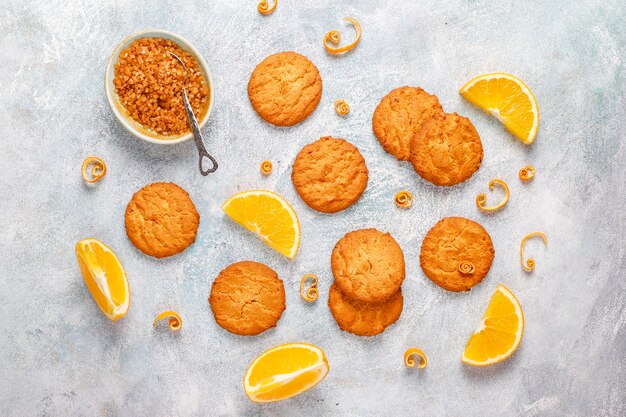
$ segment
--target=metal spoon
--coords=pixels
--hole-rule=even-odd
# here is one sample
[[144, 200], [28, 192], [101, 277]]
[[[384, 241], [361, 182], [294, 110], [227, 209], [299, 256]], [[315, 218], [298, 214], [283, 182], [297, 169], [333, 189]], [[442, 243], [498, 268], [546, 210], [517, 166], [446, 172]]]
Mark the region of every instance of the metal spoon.
[[[204, 144], [204, 140], [201, 131], [187, 95], [186, 88], [188, 77], [188, 73], [187, 68], [183, 61], [175, 54], [169, 51], [168, 52], [180, 62], [185, 71], [185, 80], [183, 88], [183, 100], [188, 118], [193, 134], [195, 143], [199, 153], [199, 169], [201, 174], [205, 176], [216, 171], [218, 167], [217, 161], [207, 151]], [[203, 158], [206, 157], [211, 161], [212, 165], [209, 169], [205, 170], [203, 168]]]

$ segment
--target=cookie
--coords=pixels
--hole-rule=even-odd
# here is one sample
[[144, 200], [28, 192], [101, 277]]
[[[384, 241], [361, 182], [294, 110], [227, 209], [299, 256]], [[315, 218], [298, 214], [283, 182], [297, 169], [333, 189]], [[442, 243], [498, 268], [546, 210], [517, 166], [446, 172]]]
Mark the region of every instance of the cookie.
[[378, 139], [384, 150], [400, 160], [410, 160], [411, 139], [420, 128], [423, 122], [434, 114], [444, 112], [437, 97], [428, 93], [421, 88], [405, 86], [393, 90], [383, 98], [376, 108], [372, 120], [373, 132]]
[[217, 324], [226, 330], [234, 334], [247, 336], [259, 334], [275, 326], [285, 309], [285, 293], [283, 283], [274, 270], [260, 263], [252, 261], [240, 261], [232, 264], [225, 268], [213, 282], [209, 302]]
[[361, 196], [365, 190], [368, 182], [368, 172], [364, 158], [356, 147], [346, 140], [329, 137], [323, 137], [318, 140], [303, 147], [296, 157], [292, 170], [292, 181], [299, 195], [308, 206], [318, 211], [326, 213], [334, 213], [346, 209], [355, 203]]
[[458, 217], [449, 217], [441, 220], [430, 229], [423, 241], [420, 254], [420, 265], [426, 276], [436, 284], [449, 291], [465, 291], [470, 289], [481, 281], [487, 274], [494, 258], [495, 251], [489, 234], [481, 225], [469, 219]]
[[322, 92], [322, 80], [316, 66], [306, 57], [295, 52], [281, 52], [267, 57], [255, 67], [248, 84], [248, 93], [251, 104], [260, 117], [272, 124], [279, 126], [292, 126], [302, 121], [314, 111], [320, 100]]
[[391, 296], [387, 301], [380, 303], [370, 303], [353, 300], [342, 293], [336, 282], [330, 287], [328, 305], [333, 316], [341, 329], [359, 336], [373, 336], [383, 332], [389, 326], [397, 321], [401, 314], [403, 306], [403, 298], [401, 289]]
[[145, 254], [159, 258], [171, 256], [180, 253], [195, 241], [200, 218], [199, 214], [188, 193], [179, 186], [173, 183], [157, 182], [144, 187], [134, 194], [126, 209], [125, 216], [126, 233], [135, 247]]
[[475, 128], [468, 118], [454, 114], [440, 113], [424, 121], [422, 128], [414, 136], [411, 142], [411, 162], [416, 172], [425, 179], [437, 185], [448, 186], [454, 185], [467, 180], [479, 169], [483, 158], [483, 150], [481, 140]]
[[355, 300], [373, 303], [382, 302], [393, 296], [399, 289], [405, 277], [405, 264], [403, 251], [393, 237], [388, 233], [383, 233], [373, 228], [353, 231], [348, 233], [338, 241], [331, 254], [331, 268], [337, 284], [345, 295]]

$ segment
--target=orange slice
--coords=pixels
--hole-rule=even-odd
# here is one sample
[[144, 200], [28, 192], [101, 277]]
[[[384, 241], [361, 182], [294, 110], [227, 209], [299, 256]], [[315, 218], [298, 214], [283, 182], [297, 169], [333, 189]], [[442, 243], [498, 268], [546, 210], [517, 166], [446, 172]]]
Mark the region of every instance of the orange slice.
[[469, 101], [500, 120], [510, 132], [527, 145], [532, 144], [537, 134], [540, 116], [536, 100], [530, 89], [519, 79], [512, 75], [504, 73], [492, 73], [475, 77], [464, 85], [460, 90], [460, 94]]
[[124, 268], [115, 254], [107, 245], [93, 238], [78, 241], [75, 248], [78, 263], [88, 289], [105, 316], [111, 320], [116, 321], [127, 313], [130, 302], [130, 289]]
[[279, 195], [270, 191], [262, 190], [251, 190], [234, 194], [223, 204], [222, 208], [230, 218], [242, 226], [259, 236], [263, 242], [288, 258], [294, 258], [299, 248], [301, 233], [298, 217], [292, 206], [283, 198]]
[[324, 379], [329, 371], [329, 367], [325, 354], [318, 346], [302, 343], [293, 343], [276, 346], [264, 352], [255, 359], [247, 369], [244, 379], [244, 389], [249, 399], [255, 402], [270, 402], [282, 400], [295, 396], [312, 388]]
[[519, 346], [522, 338], [524, 327], [524, 319], [522, 310], [518, 300], [506, 287], [500, 284], [496, 289], [484, 314], [480, 325], [469, 339], [462, 357], [462, 361], [467, 364], [477, 366], [485, 366], [497, 363], [511, 356]]

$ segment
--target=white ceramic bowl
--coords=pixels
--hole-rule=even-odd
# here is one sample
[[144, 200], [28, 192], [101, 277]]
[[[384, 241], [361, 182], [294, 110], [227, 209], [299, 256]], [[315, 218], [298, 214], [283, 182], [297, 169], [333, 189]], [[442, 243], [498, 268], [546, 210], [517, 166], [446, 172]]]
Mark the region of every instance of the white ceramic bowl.
[[209, 90], [209, 106], [206, 113], [202, 119], [198, 121], [201, 129], [207, 122], [213, 107], [214, 99], [214, 85], [212, 77], [207, 64], [198, 51], [186, 40], [178, 35], [167, 31], [159, 30], [145, 30], [131, 35], [122, 41], [114, 50], [107, 64], [105, 74], [105, 90], [111, 108], [118, 121], [133, 135], [148, 142], [165, 145], [169, 145], [183, 142], [190, 139], [194, 136], [191, 132], [176, 136], [163, 136], [146, 128], [128, 116], [126, 111], [120, 101], [113, 83], [115, 66], [121, 51], [126, 48], [135, 40], [140, 38], [151, 37], [168, 39], [173, 41], [192, 56], [198, 62], [199, 68], [208, 84]]

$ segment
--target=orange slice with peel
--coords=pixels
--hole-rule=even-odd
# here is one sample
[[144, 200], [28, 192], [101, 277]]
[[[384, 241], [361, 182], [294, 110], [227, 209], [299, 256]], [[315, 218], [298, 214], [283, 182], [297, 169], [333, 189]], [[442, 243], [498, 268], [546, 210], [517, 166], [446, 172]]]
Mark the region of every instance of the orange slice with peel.
[[130, 290], [126, 274], [121, 263], [113, 251], [105, 244], [92, 238], [79, 241], [76, 245], [76, 252], [77, 260], [85, 282], [96, 303], [108, 319], [115, 321], [127, 314], [130, 303]]
[[319, 347], [304, 343], [291, 343], [277, 346], [262, 353], [249, 365], [244, 378], [244, 390], [251, 401], [258, 402], [272, 402], [287, 399], [311, 389], [325, 378], [329, 371], [329, 367], [325, 354]]
[[487, 366], [503, 361], [512, 355], [518, 347], [522, 338], [524, 327], [524, 318], [520, 303], [510, 290], [500, 283], [496, 289], [484, 314], [481, 323], [469, 339], [462, 357], [464, 363], [475, 366]]
[[537, 102], [531, 90], [519, 79], [512, 75], [504, 73], [491, 73], [476, 77], [466, 83], [460, 90], [460, 94], [466, 99], [486, 112], [494, 116], [504, 124], [507, 129], [521, 141], [528, 145], [532, 144], [537, 134], [540, 117]]
[[277, 194], [266, 190], [251, 190], [238, 193], [230, 197], [222, 206], [227, 215], [239, 224], [260, 237], [263, 242], [288, 258], [294, 258], [299, 248], [301, 235], [300, 223], [294, 209], [284, 198]]

